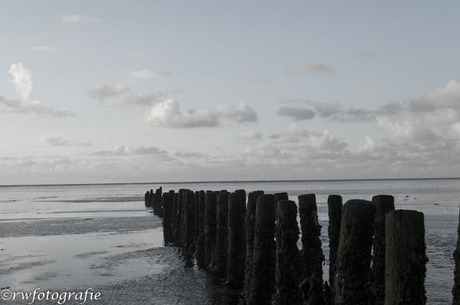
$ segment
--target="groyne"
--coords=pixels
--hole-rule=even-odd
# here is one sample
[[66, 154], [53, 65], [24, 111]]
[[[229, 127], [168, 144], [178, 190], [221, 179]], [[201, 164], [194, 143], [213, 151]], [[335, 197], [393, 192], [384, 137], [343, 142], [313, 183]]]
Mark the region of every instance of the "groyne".
[[[427, 257], [425, 251], [424, 213], [411, 210], [395, 210], [394, 197], [387, 195], [376, 195], [370, 200], [350, 200], [343, 204], [341, 195], [330, 195], [327, 200], [329, 223], [327, 234], [329, 238], [329, 272], [326, 280], [323, 273], [324, 258], [320, 236], [322, 228], [319, 224], [315, 194], [301, 194], [296, 201], [289, 200], [288, 193], [266, 194], [261, 190], [248, 193], [244, 190], [228, 191], [202, 191], [180, 190], [163, 193], [161, 189], [146, 191], [145, 206], [153, 209], [153, 213], [163, 218], [164, 244], [175, 246], [192, 255], [195, 263], [217, 278], [236, 297], [239, 304], [256, 305], [276, 304], [281, 305], [383, 305], [426, 304], [425, 280]], [[460, 303], [460, 240], [455, 255], [456, 266], [453, 292], [455, 305]]]

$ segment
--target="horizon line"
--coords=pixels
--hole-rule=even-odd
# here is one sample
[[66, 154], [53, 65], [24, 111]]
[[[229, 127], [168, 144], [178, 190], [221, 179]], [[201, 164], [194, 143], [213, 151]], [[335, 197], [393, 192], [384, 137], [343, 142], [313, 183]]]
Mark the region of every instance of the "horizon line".
[[0, 187], [17, 187], [30, 186], [34, 187], [47, 186], [73, 186], [96, 185], [125, 185], [129, 184], [133, 185], [150, 184], [158, 185], [159, 184], [167, 184], [165, 185], [174, 184], [200, 184], [205, 183], [209, 184], [230, 183], [249, 183], [284, 182], [324, 182], [347, 181], [380, 181], [397, 180], [401, 181], [406, 180], [451, 180], [460, 179], [460, 177], [446, 177], [418, 178], [409, 178], [358, 178], [336, 179], [281, 179], [249, 180], [220, 180], [184, 181], [171, 181], [149, 182], [107, 182], [85, 183], [59, 183], [37, 184], [0, 184]]

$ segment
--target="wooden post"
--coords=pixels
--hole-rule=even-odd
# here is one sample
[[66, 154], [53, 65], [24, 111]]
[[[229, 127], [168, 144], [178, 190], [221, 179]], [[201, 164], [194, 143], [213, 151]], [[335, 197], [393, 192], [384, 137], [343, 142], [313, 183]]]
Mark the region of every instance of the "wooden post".
[[373, 257], [371, 270], [372, 280], [373, 301], [375, 305], [383, 305], [385, 296], [385, 214], [395, 209], [393, 196], [385, 195], [379, 195], [372, 198], [372, 202], [375, 208], [375, 214], [374, 225], [375, 227], [373, 243]]
[[177, 194], [176, 201], [176, 213], [175, 217], [174, 236], [176, 241], [178, 245], [180, 245], [182, 240], [181, 237], [182, 216], [183, 206], [183, 194], [185, 190], [184, 189], [180, 189]]
[[385, 292], [385, 305], [392, 305], [396, 304], [407, 305], [415, 304], [420, 305], [426, 304], [426, 299], [424, 283], [426, 272], [426, 265], [427, 259], [425, 251], [424, 226], [424, 215], [420, 212], [409, 210], [395, 210], [387, 213], [385, 219]]
[[205, 264], [208, 268], [211, 263], [216, 242], [216, 219], [217, 197], [217, 193], [213, 191], [206, 191], [205, 196], [205, 213], [204, 217], [205, 227]]
[[214, 273], [220, 278], [225, 278], [227, 270], [227, 262], [228, 228], [228, 203], [229, 191], [223, 190], [218, 193], [217, 200], [217, 212], [216, 235], [216, 240], [215, 257], [213, 260], [212, 268]]
[[332, 289], [334, 286], [334, 282], [333, 284], [336, 268], [337, 252], [339, 243], [342, 212], [343, 205], [342, 202], [342, 197], [339, 195], [330, 195], [328, 198], [328, 207], [329, 225], [328, 229], [329, 243], [329, 285]]
[[203, 190], [199, 190], [201, 191], [198, 191], [198, 207], [199, 211], [198, 222], [199, 232], [197, 240], [197, 245], [195, 254], [197, 263], [197, 265], [201, 267], [205, 267], [206, 266], [205, 257], [205, 227], [204, 220], [205, 210], [204, 206], [205, 198], [205, 193]]
[[244, 227], [245, 223], [246, 203], [246, 194], [245, 190], [237, 190], [233, 193], [229, 194], [228, 199], [228, 254], [227, 275], [226, 286], [232, 288], [238, 289], [243, 287], [244, 283], [245, 261], [245, 232]]
[[453, 305], [460, 305], [460, 212], [459, 214], [459, 221], [457, 231], [457, 242], [456, 249], [453, 254], [455, 263], [454, 280], [454, 285], [452, 290], [453, 298]]
[[369, 289], [371, 253], [373, 232], [374, 210], [374, 206], [371, 202], [363, 200], [350, 200], [344, 205], [343, 210], [339, 244], [337, 256], [337, 267], [334, 282], [334, 291], [333, 293], [336, 305], [367, 305], [371, 304], [371, 297]]
[[174, 243], [174, 239], [172, 229], [172, 222], [171, 224], [172, 217], [173, 199], [174, 195], [174, 191], [171, 192], [163, 194], [162, 198], [164, 209], [164, 213], [162, 225], [163, 226], [164, 244], [166, 245], [170, 245]]
[[[299, 230], [297, 222], [297, 207], [295, 202], [287, 200], [281, 200], [277, 202], [276, 219], [276, 300], [277, 304], [297, 305], [301, 303], [301, 297], [299, 287], [299, 281], [301, 272], [300, 263], [300, 256], [297, 244], [299, 237]], [[315, 303], [307, 303], [310, 304], [317, 304]]]
[[275, 200], [274, 195], [270, 195], [266, 194], [261, 196], [257, 199], [256, 208], [254, 242], [254, 254], [253, 277], [251, 292], [247, 305], [271, 304], [273, 292], [274, 292], [276, 255], [274, 236], [275, 224]]
[[317, 211], [316, 198], [315, 194], [305, 194], [298, 196], [301, 227], [302, 231], [302, 264], [303, 268], [302, 277], [302, 292], [305, 303], [310, 304], [324, 305], [323, 281], [323, 277], [322, 265], [324, 260], [324, 256], [322, 251], [320, 238], [321, 234], [321, 226], [319, 225]]
[[252, 279], [254, 252], [254, 236], [255, 222], [256, 202], [259, 197], [265, 193], [262, 191], [249, 192], [248, 197], [247, 206], [245, 220], [245, 233], [246, 247], [245, 270], [244, 298], [247, 304], [249, 299], [252, 283]]
[[190, 190], [184, 190], [182, 197], [182, 221], [181, 226], [182, 224], [181, 231], [181, 243], [184, 248], [189, 249], [193, 246], [194, 228], [194, 193]]
[[150, 201], [150, 194], [148, 190], [145, 194], [145, 207], [149, 207]]

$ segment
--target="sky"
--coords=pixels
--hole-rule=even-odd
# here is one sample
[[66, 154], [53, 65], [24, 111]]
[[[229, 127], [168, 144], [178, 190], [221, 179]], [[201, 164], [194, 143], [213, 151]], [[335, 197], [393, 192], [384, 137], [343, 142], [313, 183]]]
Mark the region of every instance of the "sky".
[[460, 1], [279, 1], [71, 0], [2, 0], [0, 4], [0, 32], [2, 43], [0, 50], [0, 184], [23, 184], [254, 180], [420, 178], [460, 176], [460, 42], [458, 38]]

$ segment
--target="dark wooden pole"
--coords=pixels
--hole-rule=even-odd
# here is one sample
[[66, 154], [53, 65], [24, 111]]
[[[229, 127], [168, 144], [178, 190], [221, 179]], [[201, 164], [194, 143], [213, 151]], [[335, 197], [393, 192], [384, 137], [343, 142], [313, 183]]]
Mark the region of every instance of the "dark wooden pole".
[[232, 288], [238, 289], [243, 287], [244, 283], [245, 261], [245, 234], [244, 225], [246, 209], [246, 192], [243, 190], [237, 190], [233, 193], [229, 194], [228, 199], [228, 254], [227, 275], [226, 286]]
[[375, 227], [373, 243], [373, 258], [371, 270], [372, 278], [372, 287], [374, 302], [375, 305], [384, 305], [385, 289], [385, 214], [395, 209], [393, 196], [385, 195], [379, 195], [372, 198], [372, 202], [375, 208], [375, 214], [374, 225]]
[[411, 305], [413, 304], [422, 305], [426, 304], [426, 298], [424, 285], [427, 257], [425, 251], [425, 242], [424, 215], [420, 212], [409, 210], [395, 210], [387, 213], [385, 220], [385, 293], [385, 305]]
[[[299, 287], [299, 282], [301, 273], [300, 262], [300, 254], [297, 246], [297, 242], [299, 238], [299, 230], [297, 222], [297, 207], [295, 202], [287, 200], [281, 200], [277, 202], [276, 219], [276, 300], [277, 304], [282, 304], [297, 305], [302, 303]], [[312, 305], [317, 303], [308, 303]]]
[[317, 211], [316, 198], [315, 194], [304, 194], [299, 196], [298, 195], [301, 227], [302, 233], [302, 277], [302, 285], [301, 287], [304, 300], [305, 303], [310, 304], [324, 305], [323, 278], [322, 264], [324, 260], [324, 256], [322, 251], [320, 238], [321, 234], [321, 226], [319, 225]]
[[217, 200], [217, 209], [216, 238], [216, 242], [215, 257], [213, 261], [213, 271], [217, 276], [221, 278], [225, 278], [227, 270], [227, 263], [228, 225], [228, 201], [229, 191], [223, 190], [218, 193]]
[[256, 205], [254, 243], [254, 254], [253, 277], [251, 292], [247, 305], [271, 304], [272, 298], [274, 291], [275, 283], [276, 247], [274, 239], [275, 223], [275, 200], [274, 195], [270, 195], [266, 194], [258, 197]]
[[204, 221], [205, 225], [205, 263], [206, 267], [210, 266], [214, 253], [216, 241], [216, 221], [217, 215], [216, 217], [217, 203], [217, 193], [213, 191], [206, 191], [205, 196], [205, 201], [204, 205], [205, 209]]
[[174, 243], [173, 231], [171, 230], [173, 229], [171, 221], [173, 216], [172, 214], [174, 191], [171, 192], [163, 194], [162, 198], [164, 209], [164, 213], [162, 225], [163, 226], [164, 242], [165, 245], [170, 245]]
[[339, 244], [337, 256], [337, 267], [334, 282], [334, 291], [333, 293], [336, 305], [371, 305], [370, 280], [370, 271], [372, 240], [373, 234], [374, 206], [371, 202], [363, 200], [350, 200], [344, 205], [343, 210], [341, 227]]
[[329, 245], [329, 285], [331, 288], [334, 287], [333, 279], [334, 279], [336, 268], [337, 252], [339, 243], [342, 212], [343, 205], [342, 202], [342, 197], [339, 195], [329, 195], [328, 198], [328, 207], [329, 225], [328, 229]]
[[249, 192], [248, 197], [247, 206], [245, 220], [245, 233], [246, 247], [245, 270], [244, 298], [246, 302], [248, 302], [250, 294], [252, 283], [254, 252], [254, 241], [255, 219], [256, 205], [257, 199], [265, 193], [262, 191]]

